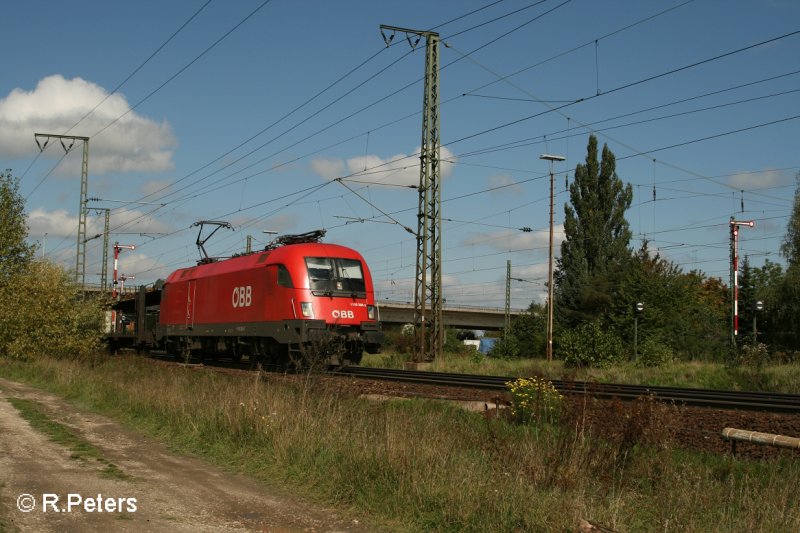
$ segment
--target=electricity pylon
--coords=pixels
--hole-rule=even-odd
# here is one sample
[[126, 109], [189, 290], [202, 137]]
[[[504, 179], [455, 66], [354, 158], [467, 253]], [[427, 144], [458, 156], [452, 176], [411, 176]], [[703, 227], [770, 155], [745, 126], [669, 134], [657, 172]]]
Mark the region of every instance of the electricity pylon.
[[[83, 152], [81, 176], [80, 197], [78, 216], [78, 229], [76, 259], [75, 278], [75, 283], [85, 290], [86, 243], [87, 210], [88, 172], [89, 142], [89, 137], [36, 133], [33, 135], [40, 151], [43, 151], [51, 139], [59, 139], [65, 154], [69, 152], [77, 139], [83, 141]], [[63, 143], [65, 139], [72, 140], [72, 143], [68, 146]], [[39, 137], [45, 138], [44, 145], [39, 142]]]
[[511, 261], [507, 259], [506, 291], [505, 294], [505, 306], [504, 329], [504, 337], [508, 337], [510, 333], [511, 327], [510, 311], [511, 299]]
[[[91, 210], [98, 214], [104, 213], [104, 229], [103, 234], [102, 256], [101, 279], [101, 293], [104, 295], [108, 285], [108, 280], [107, 276], [108, 272], [108, 258], [110, 222], [110, 208], [92, 207]], [[91, 240], [96, 237], [93, 237], [86, 240]]]
[[[425, 38], [426, 51], [422, 122], [422, 136], [420, 154], [420, 170], [417, 239], [415, 290], [415, 329], [419, 336], [414, 352], [415, 361], [431, 360], [444, 351], [444, 326], [442, 318], [443, 297], [442, 292], [442, 263], [441, 222], [439, 98], [439, 57], [438, 53], [439, 33], [382, 25], [381, 32], [388, 47], [394, 37], [394, 32], [388, 39], [383, 30], [405, 33], [410, 46], [415, 47], [421, 38]], [[411, 35], [418, 37], [412, 43]]]

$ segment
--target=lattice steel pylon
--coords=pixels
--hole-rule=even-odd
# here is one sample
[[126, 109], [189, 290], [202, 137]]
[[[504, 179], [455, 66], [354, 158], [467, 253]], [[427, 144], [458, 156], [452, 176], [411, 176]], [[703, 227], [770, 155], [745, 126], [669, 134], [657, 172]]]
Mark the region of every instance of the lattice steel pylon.
[[[85, 286], [86, 246], [87, 209], [88, 175], [89, 137], [36, 133], [34, 133], [35, 141], [42, 152], [52, 138], [59, 139], [65, 153], [68, 153], [77, 139], [83, 141], [83, 154], [81, 172], [80, 201], [78, 215], [78, 229], [76, 258], [75, 281], [83, 290]], [[68, 147], [64, 143], [64, 139], [73, 141]], [[39, 137], [46, 138], [44, 144], [39, 143]]]
[[507, 259], [507, 273], [506, 277], [505, 300], [504, 332], [504, 337], [508, 337], [510, 333], [511, 327], [510, 309], [511, 301], [511, 261]]
[[110, 217], [110, 208], [93, 207], [92, 210], [98, 214], [103, 213], [104, 215], [104, 220], [103, 243], [102, 248], [103, 252], [102, 256], [101, 279], [101, 293], [105, 294], [108, 286], [108, 263], [109, 245]]
[[[384, 25], [380, 28], [388, 47], [394, 36], [387, 38], [383, 30], [405, 33], [412, 48], [424, 37], [426, 51], [422, 122], [422, 136], [420, 154], [420, 169], [416, 264], [415, 289], [415, 328], [419, 337], [414, 352], [415, 361], [431, 360], [444, 351], [444, 326], [442, 318], [443, 299], [441, 262], [442, 258], [441, 223], [439, 97], [439, 33]], [[410, 35], [417, 36], [417, 40], [412, 42]]]

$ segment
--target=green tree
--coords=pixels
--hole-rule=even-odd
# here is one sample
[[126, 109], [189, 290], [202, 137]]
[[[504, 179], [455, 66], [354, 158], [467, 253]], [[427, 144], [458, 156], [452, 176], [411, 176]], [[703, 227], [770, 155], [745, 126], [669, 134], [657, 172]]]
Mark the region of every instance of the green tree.
[[[743, 271], [742, 278], [752, 286], [752, 296], [748, 299], [742, 299], [742, 305], [751, 312], [753, 312], [754, 303], [760, 300], [763, 304], [763, 310], [756, 312], [758, 337], [758, 341], [778, 348], [782, 342], [779, 318], [785, 306], [785, 302], [783, 294], [785, 279], [785, 274], [780, 264], [766, 260], [762, 267], [750, 268], [749, 272]], [[752, 328], [752, 324], [748, 322], [748, 333]], [[747, 319], [752, 322], [753, 315], [748, 315]]]
[[800, 351], [800, 172], [796, 176], [797, 187], [795, 191], [792, 213], [787, 226], [787, 231], [781, 247], [781, 253], [786, 259], [788, 265], [781, 289], [778, 309], [776, 315], [777, 328], [780, 332], [781, 344], [785, 347]]
[[794, 196], [793, 209], [787, 227], [787, 232], [781, 246], [781, 253], [787, 260], [790, 269], [794, 267], [800, 268], [800, 172], [798, 172], [795, 177], [797, 184]]
[[684, 273], [677, 265], [650, 252], [646, 241], [633, 256], [626, 270], [615, 301], [615, 306], [608, 321], [619, 334], [626, 346], [632, 346], [633, 341], [635, 313], [634, 306], [638, 301], [644, 304], [644, 310], [638, 315], [638, 332], [641, 354], [646, 346], [668, 348], [675, 357], [685, 358], [708, 357], [716, 358], [724, 355], [728, 340], [727, 333], [728, 308], [726, 288], [717, 280], [708, 280], [701, 272]]
[[103, 332], [103, 308], [99, 302], [84, 298], [62, 267], [46, 261], [38, 261], [33, 258], [35, 248], [26, 242], [27, 231], [24, 200], [19, 194], [19, 182], [8, 170], [0, 174], [0, 303], [0, 355], [23, 359], [46, 355], [58, 357], [78, 357], [90, 355], [99, 347]]
[[547, 312], [545, 306], [532, 302], [527, 312], [516, 316], [512, 321], [510, 334], [498, 340], [490, 355], [508, 358], [518, 357], [527, 358], [543, 357], [546, 352], [546, 322]]
[[750, 264], [749, 257], [745, 255], [739, 276], [739, 295], [738, 306], [739, 322], [738, 339], [739, 343], [751, 343], [753, 334], [752, 321], [755, 312], [754, 307], [757, 300], [755, 282], [754, 269]]
[[598, 162], [598, 149], [596, 136], [590, 135], [585, 163], [577, 166], [574, 180], [570, 187], [570, 202], [565, 205], [564, 239], [555, 275], [556, 291], [556, 310], [560, 323], [568, 327], [603, 316], [612, 305], [621, 275], [630, 256], [629, 245], [631, 234], [625, 214], [632, 201], [632, 188], [630, 184], [624, 185], [617, 174], [614, 154], [604, 145], [601, 158]]
[[[48, 261], [34, 260], [21, 272], [14, 274], [11, 284], [0, 287], [0, 297], [7, 305], [0, 306], [0, 354], [19, 359], [29, 359], [45, 355], [53, 357], [69, 358], [86, 357], [96, 352], [100, 346], [103, 333], [103, 309], [99, 301], [84, 299], [79, 288], [74, 284], [64, 269]], [[19, 294], [26, 294], [25, 302], [20, 302]]]
[[19, 193], [19, 180], [12, 176], [11, 169], [0, 173], [0, 285], [7, 283], [12, 275], [20, 272], [30, 260], [33, 255], [34, 247], [26, 242], [28, 231], [24, 209], [24, 200]]

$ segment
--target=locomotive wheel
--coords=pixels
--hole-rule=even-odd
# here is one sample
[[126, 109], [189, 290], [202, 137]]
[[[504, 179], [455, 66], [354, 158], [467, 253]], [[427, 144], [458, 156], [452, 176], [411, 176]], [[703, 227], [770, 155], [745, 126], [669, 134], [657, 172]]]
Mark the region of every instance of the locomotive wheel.
[[[241, 362], [243, 355], [241, 346], [239, 346], [239, 338], [232, 340], [230, 350], [232, 357], [233, 361], [237, 363]], [[254, 357], [251, 357], [251, 361], [252, 360], [258, 359]]]
[[179, 357], [187, 364], [191, 362], [192, 356], [190, 340], [188, 338], [184, 338], [179, 341], [179, 351], [180, 349]]
[[363, 356], [363, 347], [359, 344], [357, 348], [349, 348], [345, 353], [343, 357], [345, 365], [355, 366], [360, 364]]

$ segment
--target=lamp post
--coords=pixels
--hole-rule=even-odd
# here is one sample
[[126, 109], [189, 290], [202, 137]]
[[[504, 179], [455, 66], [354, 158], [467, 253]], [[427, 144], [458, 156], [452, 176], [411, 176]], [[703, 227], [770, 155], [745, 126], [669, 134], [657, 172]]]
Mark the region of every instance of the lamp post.
[[763, 310], [763, 301], [759, 300], [754, 303], [753, 309], [754, 307], [753, 320], [753, 340], [754, 344], [757, 344], [757, 313]]
[[639, 315], [644, 311], [644, 306], [642, 302], [636, 302], [634, 309], [635, 313], [634, 314], [634, 362], [638, 357], [638, 321]]
[[553, 163], [556, 161], [563, 161], [567, 158], [558, 155], [542, 154], [539, 159], [550, 161], [550, 209], [549, 232], [549, 250], [548, 273], [548, 308], [547, 331], [547, 360], [552, 362], [553, 350], [553, 311], [554, 307], [553, 296], [553, 266], [554, 252], [553, 248], [554, 234], [554, 180]]

